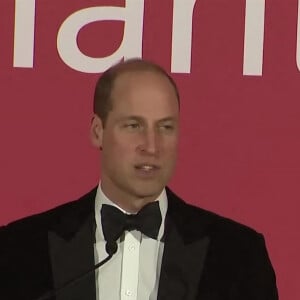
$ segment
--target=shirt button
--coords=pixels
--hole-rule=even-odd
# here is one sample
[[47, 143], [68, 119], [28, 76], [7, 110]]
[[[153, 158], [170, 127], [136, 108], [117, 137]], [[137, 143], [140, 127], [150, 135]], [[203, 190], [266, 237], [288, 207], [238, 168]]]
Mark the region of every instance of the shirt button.
[[136, 245], [130, 245], [129, 248], [130, 251], [134, 251], [136, 247], [134, 246]]
[[127, 296], [132, 296], [132, 291], [128, 290], [127, 289], [125, 293], [126, 295]]

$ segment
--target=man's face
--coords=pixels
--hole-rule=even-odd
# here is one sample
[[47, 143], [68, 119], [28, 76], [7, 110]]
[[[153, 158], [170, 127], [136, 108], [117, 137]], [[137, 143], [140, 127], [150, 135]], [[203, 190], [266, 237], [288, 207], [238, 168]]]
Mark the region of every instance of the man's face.
[[[177, 153], [179, 117], [179, 104], [173, 87], [166, 77], [158, 73], [147, 71], [123, 73], [116, 79], [111, 97], [113, 109], [109, 112], [104, 129], [102, 126], [98, 147], [102, 146], [102, 163], [101, 182], [104, 193], [113, 201], [134, 201], [138, 199], [154, 200], [161, 192], [169, 180], [174, 169]], [[122, 200], [117, 199], [122, 196]]]

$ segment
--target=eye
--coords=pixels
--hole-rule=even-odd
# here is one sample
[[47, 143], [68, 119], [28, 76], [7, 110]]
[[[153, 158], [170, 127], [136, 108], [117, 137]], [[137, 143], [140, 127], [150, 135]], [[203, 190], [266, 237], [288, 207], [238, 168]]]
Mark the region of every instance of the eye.
[[126, 123], [124, 127], [128, 128], [129, 129], [139, 129], [141, 127], [139, 123], [135, 122], [129, 122], [131, 123]]
[[174, 125], [170, 124], [163, 124], [159, 126], [160, 130], [169, 132], [174, 130], [175, 126], [174, 128]]

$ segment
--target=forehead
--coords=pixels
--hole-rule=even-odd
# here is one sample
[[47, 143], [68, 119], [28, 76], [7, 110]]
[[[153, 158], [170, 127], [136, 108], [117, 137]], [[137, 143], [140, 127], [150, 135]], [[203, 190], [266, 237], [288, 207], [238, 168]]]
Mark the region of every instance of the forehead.
[[148, 71], [130, 71], [120, 74], [115, 80], [111, 96], [113, 105], [113, 110], [115, 110], [127, 108], [127, 110], [132, 109], [138, 109], [144, 111], [153, 111], [153, 109], [157, 112], [158, 109], [165, 113], [168, 111], [177, 112], [179, 107], [177, 96], [174, 87], [166, 76], [158, 72], [146, 70]]

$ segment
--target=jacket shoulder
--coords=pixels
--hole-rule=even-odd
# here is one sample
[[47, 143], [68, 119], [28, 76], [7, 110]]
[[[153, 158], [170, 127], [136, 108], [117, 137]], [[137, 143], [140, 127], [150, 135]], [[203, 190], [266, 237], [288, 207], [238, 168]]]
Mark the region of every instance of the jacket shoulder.
[[37, 238], [38, 236], [48, 232], [50, 230], [55, 230], [67, 219], [68, 221], [73, 220], [77, 222], [93, 209], [94, 201], [96, 193], [96, 188], [94, 189], [78, 199], [58, 206], [49, 210], [36, 214], [14, 221], [4, 226], [0, 226], [0, 239], [1, 243], [5, 241], [6, 242], [12, 240], [27, 238], [30, 236], [33, 238]]
[[187, 232], [182, 233], [186, 235], [189, 232], [193, 236], [208, 234], [209, 236], [221, 239], [239, 240], [244, 238], [245, 240], [261, 238], [261, 234], [249, 226], [242, 224], [232, 219], [225, 217], [213, 212], [187, 203], [171, 191], [168, 188], [167, 192], [169, 201], [168, 207], [171, 217], [176, 219], [176, 223], [179, 224], [177, 229], [183, 228]]

